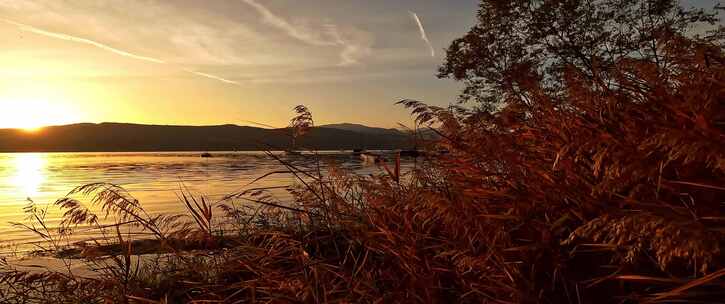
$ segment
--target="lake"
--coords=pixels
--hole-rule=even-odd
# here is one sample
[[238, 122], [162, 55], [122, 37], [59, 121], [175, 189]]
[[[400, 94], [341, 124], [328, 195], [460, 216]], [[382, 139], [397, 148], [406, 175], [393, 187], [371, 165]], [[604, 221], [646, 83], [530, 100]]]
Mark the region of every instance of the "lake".
[[[106, 182], [120, 185], [131, 192], [150, 214], [185, 212], [185, 207], [177, 199], [182, 185], [196, 195], [202, 195], [213, 201], [241, 190], [252, 181], [270, 172], [281, 170], [285, 168], [280, 162], [262, 152], [215, 152], [211, 158], [201, 158], [201, 152], [166, 152], [156, 153], [0, 153], [0, 247], [0, 252], [27, 250], [25, 244], [39, 240], [34, 235], [12, 226], [9, 222], [23, 222], [25, 217], [23, 209], [31, 198], [38, 206], [51, 204], [77, 186], [97, 182]], [[303, 167], [316, 167], [316, 159], [320, 159], [322, 164], [332, 163], [360, 174], [371, 174], [383, 172], [377, 166], [365, 163], [349, 152], [319, 152], [318, 156], [309, 155], [297, 156], [278, 154], [284, 160]], [[285, 186], [294, 183], [294, 178], [287, 174], [274, 174], [258, 182], [253, 186]], [[46, 221], [52, 225], [58, 225], [60, 212], [52, 209]], [[282, 198], [289, 197], [283, 188], [274, 193]]]

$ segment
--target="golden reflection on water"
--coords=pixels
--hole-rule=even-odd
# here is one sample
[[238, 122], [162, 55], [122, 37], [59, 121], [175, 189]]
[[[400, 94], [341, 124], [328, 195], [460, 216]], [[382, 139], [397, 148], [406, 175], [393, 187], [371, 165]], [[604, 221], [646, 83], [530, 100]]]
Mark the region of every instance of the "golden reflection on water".
[[46, 180], [45, 169], [47, 161], [45, 154], [35, 153], [24, 153], [15, 155], [13, 161], [11, 162], [14, 166], [14, 173], [11, 179], [11, 182], [18, 191], [22, 191], [22, 194], [29, 198], [32, 198], [40, 194], [41, 187]]

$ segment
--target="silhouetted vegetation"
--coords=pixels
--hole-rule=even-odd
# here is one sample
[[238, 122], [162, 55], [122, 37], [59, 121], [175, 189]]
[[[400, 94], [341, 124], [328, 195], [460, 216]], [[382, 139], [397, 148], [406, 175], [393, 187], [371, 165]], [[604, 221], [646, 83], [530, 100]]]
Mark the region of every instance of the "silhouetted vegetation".
[[[612, 303], [663, 302], [719, 303], [725, 298], [725, 61], [722, 29], [698, 36], [692, 34], [695, 24], [716, 22], [712, 13], [679, 9], [676, 1], [482, 1], [477, 26], [452, 44], [440, 74], [467, 83], [461, 103], [443, 109], [412, 100], [401, 101], [423, 125], [430, 125], [441, 139], [427, 143], [430, 157], [410, 173], [400, 173], [399, 164], [386, 164], [384, 174], [364, 178], [339, 169], [299, 168], [279, 159], [298, 180], [292, 201], [278, 201], [264, 189], [249, 188], [215, 205], [185, 193], [181, 199], [190, 212], [183, 216], [153, 216], [145, 214], [139, 202], [118, 186], [103, 184], [86, 185], [55, 203], [67, 211], [59, 231], [46, 231], [34, 205], [27, 209], [36, 225], [27, 225], [54, 244], [81, 224], [108, 232], [109, 240], [125, 249], [113, 254], [85, 251], [82, 259], [99, 266], [97, 278], [55, 273], [32, 274], [9, 270], [0, 275], [6, 287], [0, 293], [9, 303], [46, 302], [52, 297], [54, 303], [103, 302], [168, 303], [202, 301], [231, 303], [330, 302]], [[155, 256], [156, 262], [139, 263], [131, 238], [119, 228], [129, 225], [149, 234], [167, 254]], [[98, 216], [114, 215], [119, 225], [99, 226]], [[205, 250], [180, 250], [190, 242]], [[87, 204], [78, 195], [92, 198]]]

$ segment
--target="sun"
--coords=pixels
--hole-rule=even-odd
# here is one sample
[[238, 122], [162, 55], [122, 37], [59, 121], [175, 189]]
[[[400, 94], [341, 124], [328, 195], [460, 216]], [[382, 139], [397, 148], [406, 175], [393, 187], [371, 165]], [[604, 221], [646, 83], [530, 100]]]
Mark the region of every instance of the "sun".
[[24, 80], [0, 86], [0, 128], [22, 129], [28, 132], [36, 132], [45, 126], [66, 124], [78, 122], [80, 118], [76, 103], [67, 97], [67, 89], [60, 85], [52, 82], [35, 80]]
[[31, 98], [16, 98], [4, 98], [0, 99], [0, 128], [10, 128], [21, 129], [30, 132], [36, 132], [46, 126], [54, 125], [58, 125], [77, 122], [79, 115], [64, 102], [53, 102], [48, 100]]

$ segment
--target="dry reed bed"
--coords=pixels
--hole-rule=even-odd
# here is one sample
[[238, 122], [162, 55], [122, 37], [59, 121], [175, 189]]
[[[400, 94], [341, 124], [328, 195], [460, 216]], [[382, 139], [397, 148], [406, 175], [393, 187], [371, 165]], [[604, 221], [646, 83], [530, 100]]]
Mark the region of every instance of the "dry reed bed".
[[[423, 125], [430, 124], [440, 139], [427, 144], [431, 156], [442, 149], [449, 153], [434, 157], [402, 179], [397, 165], [389, 162], [379, 176], [364, 178], [334, 168], [328, 175], [281, 161], [300, 180], [292, 202], [278, 202], [263, 189], [243, 191], [216, 205], [188, 194], [181, 197], [189, 212], [183, 215], [149, 216], [132, 196], [114, 185], [97, 184], [80, 187], [74, 193], [90, 197], [90, 202], [67, 198], [56, 202], [67, 211], [63, 229], [47, 232], [36, 216], [34, 229], [54, 246], [79, 223], [94, 225], [100, 216], [114, 216], [120, 225], [105, 228], [110, 240], [126, 250], [105, 260], [91, 254], [85, 258], [103, 274], [100, 278], [84, 278], [53, 273], [29, 274], [6, 270], [0, 276], [5, 303], [45, 302], [52, 297], [54, 303], [132, 302], [137, 303], [279, 303], [374, 302], [604, 303], [721, 302], [725, 299], [725, 71], [723, 48], [714, 40], [687, 38], [678, 31], [699, 15], [677, 14], [670, 5], [636, 11], [665, 21], [646, 35], [657, 51], [647, 54], [649, 44], [622, 44], [643, 55], [611, 58], [589, 57], [571, 44], [549, 45], [536, 50], [552, 55], [545, 63], [559, 62], [542, 73], [534, 59], [504, 66], [493, 57], [519, 53], [475, 52], [476, 48], [506, 48], [510, 52], [534, 50], [508, 44], [520, 40], [494, 40], [496, 32], [505, 36], [526, 22], [496, 28], [511, 18], [552, 18], [527, 2], [482, 1], [479, 25], [452, 46], [440, 73], [471, 84], [464, 95], [477, 97], [484, 105], [495, 92], [496, 109], [458, 105], [441, 108], [410, 100], [401, 101]], [[174, 258], [150, 268], [133, 265], [134, 243], [118, 226], [135, 225], [150, 233]], [[308, 109], [299, 107], [291, 125], [299, 137], [313, 125]], [[220, 250], [220, 225], [235, 225], [234, 245]], [[191, 240], [204, 245], [205, 251], [186, 252], [174, 245], [175, 240]], [[89, 213], [86, 203], [101, 206], [104, 214]], [[561, 1], [551, 1], [549, 9], [571, 9]], [[550, 24], [538, 22], [532, 30]], [[38, 208], [28, 208], [29, 214], [37, 214]]]

